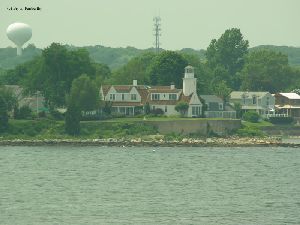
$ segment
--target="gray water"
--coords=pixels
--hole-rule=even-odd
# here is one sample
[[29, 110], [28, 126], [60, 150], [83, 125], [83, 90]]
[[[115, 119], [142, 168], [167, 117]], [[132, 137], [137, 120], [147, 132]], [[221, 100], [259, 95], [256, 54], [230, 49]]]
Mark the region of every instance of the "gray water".
[[156, 148], [155, 153], [152, 148], [70, 147], [0, 147], [0, 225], [58, 225], [139, 224], [160, 224], [249, 225], [267, 225], [300, 224], [300, 149], [288, 148]]

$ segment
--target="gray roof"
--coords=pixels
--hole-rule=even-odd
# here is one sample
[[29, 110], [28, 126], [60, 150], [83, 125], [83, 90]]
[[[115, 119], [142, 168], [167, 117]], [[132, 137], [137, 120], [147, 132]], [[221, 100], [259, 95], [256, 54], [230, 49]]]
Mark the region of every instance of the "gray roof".
[[223, 103], [223, 100], [217, 96], [215, 95], [200, 95], [200, 99], [201, 98], [206, 102], [204, 103], [214, 102]]
[[13, 92], [13, 93], [18, 99], [22, 98], [22, 96], [23, 88], [17, 85], [4, 85], [4, 87], [8, 89]]
[[230, 98], [233, 99], [242, 99], [244, 94], [248, 98], [252, 98], [252, 96], [255, 96], [260, 98], [261, 97], [265, 96], [267, 94], [271, 94], [268, 92], [257, 92], [241, 91], [233, 91], [232, 93], [231, 91]]

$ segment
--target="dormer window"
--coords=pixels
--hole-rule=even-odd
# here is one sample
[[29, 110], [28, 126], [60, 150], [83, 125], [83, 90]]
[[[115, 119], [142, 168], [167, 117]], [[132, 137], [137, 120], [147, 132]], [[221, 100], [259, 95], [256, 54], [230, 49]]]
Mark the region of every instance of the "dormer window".
[[169, 94], [169, 100], [177, 100], [177, 95], [175, 94]]
[[110, 94], [110, 100], [113, 101], [115, 100], [115, 94]]
[[152, 100], [160, 100], [160, 94], [154, 93], [156, 94], [152, 94], [151, 96]]
[[131, 94], [131, 100], [136, 100], [137, 99], [136, 94]]

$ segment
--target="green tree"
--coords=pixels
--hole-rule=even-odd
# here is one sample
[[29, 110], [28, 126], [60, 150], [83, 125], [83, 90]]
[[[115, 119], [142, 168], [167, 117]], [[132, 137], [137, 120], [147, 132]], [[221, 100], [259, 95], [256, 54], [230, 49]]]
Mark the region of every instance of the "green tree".
[[65, 130], [67, 134], [72, 135], [79, 135], [80, 133], [80, 128], [81, 112], [79, 107], [71, 102], [69, 102], [69, 103], [65, 118]]
[[109, 67], [107, 65], [98, 63], [94, 63], [92, 64], [95, 69], [95, 77], [96, 77], [95, 79], [96, 85], [100, 87], [102, 83], [103, 83], [108, 79], [111, 77], [111, 71]]
[[7, 88], [4, 86], [0, 86], [0, 95], [5, 99], [6, 103], [7, 109], [9, 112], [13, 110], [17, 105], [18, 104], [18, 100], [14, 93], [13, 92], [13, 91], [8, 88]]
[[71, 89], [70, 93], [67, 97], [67, 110], [65, 120], [65, 129], [68, 134], [73, 135], [80, 135], [80, 122], [82, 115], [82, 111], [88, 111], [95, 110], [99, 105], [99, 94], [98, 89], [94, 81], [89, 78], [85, 73], [79, 77], [73, 80]]
[[111, 113], [112, 106], [112, 102], [106, 101], [105, 101], [102, 108], [103, 112], [107, 115], [110, 115]]
[[189, 107], [188, 103], [180, 101], [180, 102], [177, 103], [175, 107], [175, 110], [180, 113], [182, 117], [187, 113]]
[[15, 109], [14, 114], [14, 118], [17, 119], [31, 119], [32, 117], [32, 111], [28, 105], [25, 105], [19, 108], [19, 109], [17, 108]]
[[151, 110], [149, 102], [146, 102], [144, 106], [144, 112], [146, 115], [150, 114]]
[[3, 95], [2, 96], [0, 92], [0, 133], [1, 133], [5, 132], [8, 128], [8, 112], [7, 103]]
[[148, 74], [149, 72], [150, 81], [151, 85], [170, 85], [171, 82], [175, 82], [174, 83], [177, 88], [182, 86], [182, 80], [184, 72], [184, 69], [188, 64], [187, 60], [186, 60], [178, 53], [171, 51], [165, 51], [161, 53], [153, 60], [153, 61], [149, 67]]
[[153, 60], [156, 56], [157, 55], [151, 52], [148, 52], [132, 59], [125, 65], [119, 69], [118, 69], [113, 73], [111, 78], [110, 83], [117, 84], [132, 84], [133, 79], [134, 80], [138, 80], [138, 83], [143, 84], [149, 84], [150, 80], [149, 73], [147, 72], [149, 66]]
[[40, 90], [48, 103], [51, 107], [62, 106], [66, 106], [65, 97], [70, 92], [72, 81], [84, 73], [88, 74], [95, 79], [95, 68], [92, 63], [89, 57], [89, 53], [84, 49], [80, 49], [68, 51], [66, 47], [56, 43], [52, 43], [51, 45], [42, 51], [42, 56], [36, 60], [32, 66], [33, 67], [31, 71], [24, 82], [26, 86], [31, 92], [35, 92], [36, 90]]
[[240, 71], [243, 67], [244, 63], [244, 57], [248, 52], [249, 41], [243, 39], [243, 35], [241, 34], [240, 30], [236, 28], [232, 28], [225, 31], [225, 33], [217, 40], [213, 39], [207, 49], [206, 54], [207, 62], [210, 68], [214, 70], [218, 66], [222, 66], [226, 70], [230, 77], [224, 77], [223, 79], [228, 83], [231, 88], [235, 89], [239, 89], [239, 81], [236, 76], [236, 73]]
[[215, 94], [221, 98], [223, 100], [224, 104], [228, 101], [229, 96], [232, 90], [228, 87], [225, 81], [220, 81], [216, 83], [214, 83], [213, 89]]
[[257, 123], [258, 122], [260, 117], [258, 113], [254, 111], [248, 111], [244, 113], [243, 116], [243, 120], [248, 121], [253, 123]]
[[293, 72], [288, 63], [288, 57], [284, 54], [271, 51], [268, 50], [252, 51], [246, 59], [246, 63], [241, 73], [242, 81], [242, 90], [261, 91], [268, 91], [272, 93], [283, 91], [289, 87], [296, 82], [297, 78], [297, 74]]
[[84, 74], [79, 77], [73, 80], [71, 89], [68, 101], [71, 101], [73, 105], [74, 104], [82, 111], [89, 111], [97, 109], [99, 105], [99, 90], [93, 80], [85, 74]]
[[234, 103], [234, 109], [236, 112], [236, 116], [237, 118], [241, 118], [242, 116], [242, 105], [239, 103]]

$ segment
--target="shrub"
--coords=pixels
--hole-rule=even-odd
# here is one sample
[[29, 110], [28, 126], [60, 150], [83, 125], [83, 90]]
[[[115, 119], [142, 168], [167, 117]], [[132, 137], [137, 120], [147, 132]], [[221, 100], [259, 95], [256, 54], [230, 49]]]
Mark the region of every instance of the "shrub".
[[45, 118], [46, 116], [46, 115], [45, 111], [42, 111], [38, 113], [38, 117], [41, 118]]
[[291, 117], [269, 117], [269, 122], [273, 123], [274, 124], [289, 124], [293, 122], [293, 118]]
[[113, 117], [112, 115], [100, 114], [95, 114], [91, 115], [86, 115], [82, 116], [81, 121], [92, 121], [103, 120], [112, 119]]
[[175, 107], [175, 110], [180, 113], [182, 117], [185, 115], [188, 110], [189, 106], [188, 103], [181, 101], [180, 103], [179, 101]]
[[15, 119], [32, 119], [32, 110], [28, 107], [30, 106], [25, 105], [23, 106], [18, 109], [16, 108], [14, 113]]
[[259, 114], [254, 111], [247, 111], [249, 112], [245, 112], [243, 116], [243, 120], [254, 123], [257, 123], [260, 117]]
[[114, 112], [112, 113], [111, 114], [112, 118], [125, 118], [126, 116], [127, 115], [120, 113]]
[[264, 133], [256, 127], [243, 127], [245, 128], [238, 129], [236, 132], [237, 135], [243, 137], [252, 137], [256, 136], [260, 137], [264, 136]]
[[70, 104], [66, 113], [65, 122], [65, 130], [67, 134], [72, 135], [79, 135], [80, 133], [80, 126], [81, 112], [79, 107], [74, 104]]
[[6, 131], [8, 127], [8, 114], [7, 105], [5, 100], [1, 95], [0, 97], [0, 133]]
[[53, 119], [58, 120], [64, 120], [65, 118], [65, 114], [60, 112], [57, 110], [51, 110], [50, 113]]
[[155, 115], [163, 115], [164, 113], [164, 112], [161, 108], [157, 108], [151, 111], [151, 113]]

